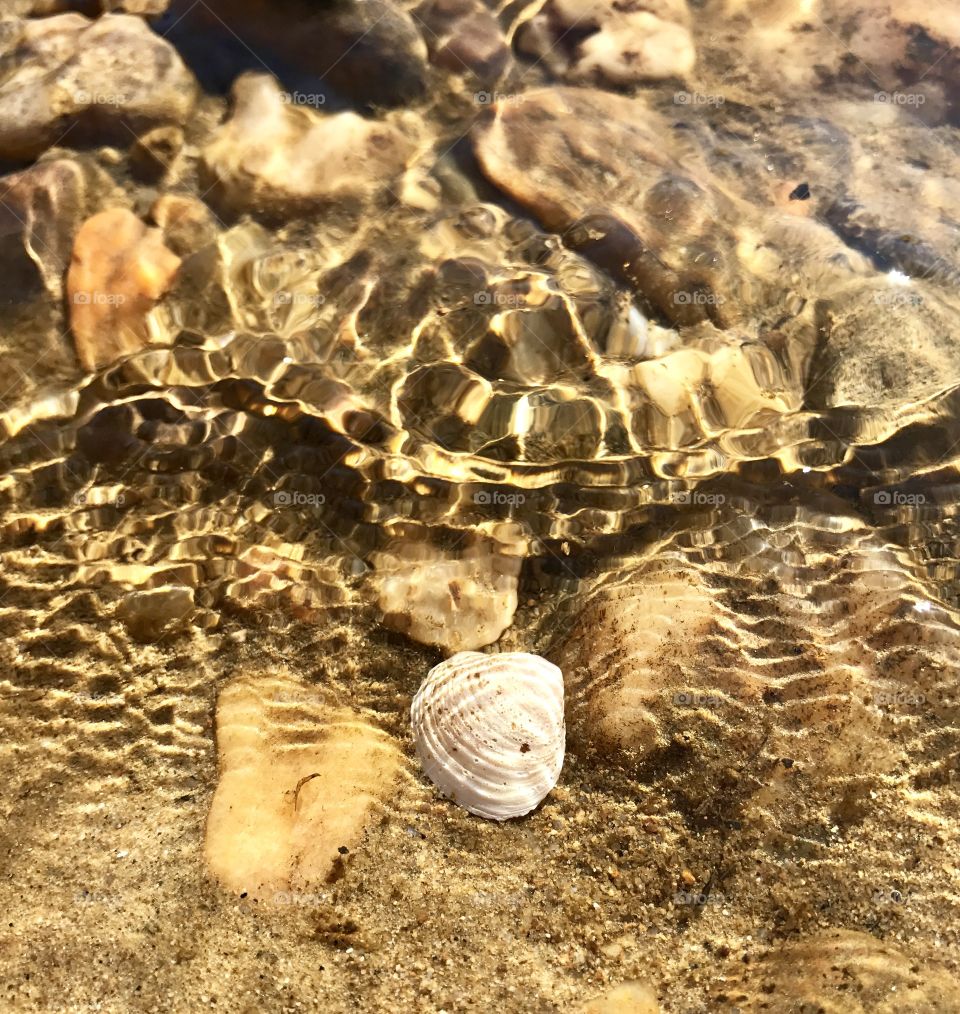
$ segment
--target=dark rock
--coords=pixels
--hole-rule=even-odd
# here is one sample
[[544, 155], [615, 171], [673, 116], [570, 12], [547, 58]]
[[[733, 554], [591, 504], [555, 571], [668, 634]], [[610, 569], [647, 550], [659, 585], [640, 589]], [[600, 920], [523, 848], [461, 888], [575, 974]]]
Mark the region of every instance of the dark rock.
[[618, 86], [671, 78], [683, 79], [693, 71], [697, 53], [689, 27], [690, 16], [685, 0], [653, 0], [611, 3], [600, 0], [550, 0], [543, 9], [523, 24], [518, 34], [518, 45], [521, 51], [546, 64], [552, 73], [571, 81], [586, 81]]
[[194, 590], [184, 585], [171, 585], [158, 588], [130, 592], [119, 604], [117, 614], [133, 638], [142, 643], [156, 642], [166, 633], [171, 632], [182, 626], [194, 608]]
[[157, 183], [170, 172], [183, 146], [184, 136], [181, 128], [170, 125], [156, 128], [139, 137], [131, 148], [130, 155], [131, 169], [137, 177], [148, 183]]
[[[68, 159], [56, 159], [39, 164], [21, 172], [7, 176], [0, 184], [0, 264], [9, 290], [23, 296], [45, 290], [55, 299], [61, 300], [63, 275], [70, 258], [74, 235], [92, 202], [90, 174], [79, 162]], [[99, 180], [102, 189], [105, 181]]]
[[343, 0], [319, 6], [296, 0], [214, 0], [198, 4], [191, 0], [173, 0], [168, 13], [170, 37], [202, 75], [202, 63], [209, 58], [211, 36], [225, 36], [228, 43], [241, 39], [233, 76], [244, 70], [269, 68], [285, 85], [322, 93], [324, 87], [363, 105], [389, 107], [400, 106], [425, 95], [427, 75], [427, 49], [410, 15], [388, 0]]
[[491, 86], [503, 75], [510, 61], [510, 51], [496, 20], [479, 0], [428, 0], [414, 11], [414, 17], [423, 27], [432, 62], [438, 66], [456, 73], [469, 73], [482, 85]]

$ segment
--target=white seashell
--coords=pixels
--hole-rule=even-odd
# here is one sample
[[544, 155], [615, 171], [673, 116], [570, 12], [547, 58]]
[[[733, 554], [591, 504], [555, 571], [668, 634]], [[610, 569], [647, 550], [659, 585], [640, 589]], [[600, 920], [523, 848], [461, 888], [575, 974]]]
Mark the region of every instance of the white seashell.
[[534, 654], [460, 652], [432, 669], [414, 697], [410, 712], [417, 750], [425, 773], [443, 794], [472, 813], [489, 819], [503, 820], [524, 815], [534, 809], [556, 784], [563, 764], [565, 748], [564, 691], [562, 674], [555, 665]]

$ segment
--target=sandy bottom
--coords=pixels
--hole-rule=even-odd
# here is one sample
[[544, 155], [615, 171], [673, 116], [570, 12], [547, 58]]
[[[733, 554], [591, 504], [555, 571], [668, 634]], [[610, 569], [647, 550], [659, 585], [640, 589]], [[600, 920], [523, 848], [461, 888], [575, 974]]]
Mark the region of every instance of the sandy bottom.
[[[440, 799], [417, 770], [406, 718], [413, 691], [437, 656], [350, 614], [292, 626], [278, 614], [231, 617], [217, 634], [182, 633], [152, 646], [124, 644], [116, 626], [104, 633], [74, 616], [27, 635], [19, 674], [31, 684], [4, 691], [2, 771], [5, 793], [0, 891], [5, 919], [0, 948], [6, 1010], [276, 1010], [569, 1011], [625, 981], [652, 987], [663, 1011], [754, 1010], [952, 1011], [960, 1009], [950, 970], [957, 967], [956, 791], [952, 782], [906, 793], [896, 777], [871, 778], [868, 792], [834, 798], [835, 824], [780, 830], [767, 803], [788, 778], [807, 782], [811, 808], [830, 788], [816, 771], [759, 758], [749, 721], [730, 733], [729, 763], [718, 769], [715, 744], [704, 742], [699, 776], [695, 736], [648, 763], [572, 746], [558, 787], [534, 815], [502, 825], [481, 820]], [[352, 846], [316, 878], [251, 897], [221, 887], [204, 862], [205, 824], [219, 779], [214, 732], [217, 691], [238, 674], [282, 672], [336, 708], [348, 700], [404, 751], [393, 794], [373, 804]]]

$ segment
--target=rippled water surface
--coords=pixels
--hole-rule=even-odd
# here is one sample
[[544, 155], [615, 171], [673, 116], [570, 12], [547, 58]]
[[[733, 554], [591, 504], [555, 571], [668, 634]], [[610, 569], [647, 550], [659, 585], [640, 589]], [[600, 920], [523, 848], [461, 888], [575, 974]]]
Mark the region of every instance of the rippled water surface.
[[[238, 2], [79, 4], [0, 1], [0, 341], [0, 716], [2, 773], [0, 983], [8, 1010], [960, 1012], [958, 459], [960, 455], [960, 18], [946, 0], [645, 0], [636, 4], [432, 2]], [[421, 772], [410, 733], [410, 701], [430, 668], [459, 650], [538, 652], [560, 667], [565, 682], [567, 755], [558, 786], [532, 814], [499, 825], [442, 799]]]

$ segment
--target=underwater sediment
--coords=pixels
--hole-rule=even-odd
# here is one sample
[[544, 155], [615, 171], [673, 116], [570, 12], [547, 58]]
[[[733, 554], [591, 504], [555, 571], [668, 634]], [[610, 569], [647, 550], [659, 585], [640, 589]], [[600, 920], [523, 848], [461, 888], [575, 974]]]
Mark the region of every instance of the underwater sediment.
[[10, 0], [0, 5], [0, 341], [0, 773], [3, 779], [0, 990], [8, 1010], [840, 1012], [960, 1012], [958, 822], [960, 606], [956, 513], [960, 427], [958, 18], [946, 3], [847, 0], [488, 4], [482, 2], [127, 0], [117, 4]]

